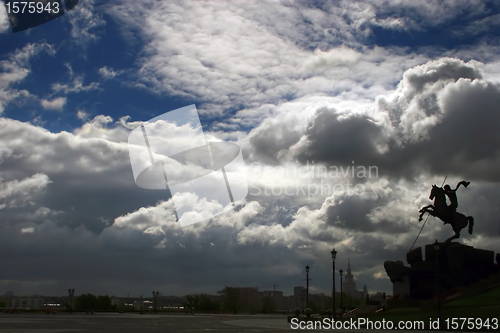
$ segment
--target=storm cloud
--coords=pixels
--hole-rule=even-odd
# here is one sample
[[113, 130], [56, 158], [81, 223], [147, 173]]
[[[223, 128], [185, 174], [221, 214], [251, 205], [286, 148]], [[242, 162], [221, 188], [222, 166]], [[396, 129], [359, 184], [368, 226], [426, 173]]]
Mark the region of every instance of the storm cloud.
[[[22, 294], [64, 294], [69, 285], [79, 292], [140, 296], [155, 288], [164, 294], [213, 293], [227, 286], [265, 286], [277, 283], [286, 295], [303, 282], [305, 265], [311, 266], [314, 292], [329, 292], [331, 285], [331, 248], [337, 248], [339, 268], [345, 268], [349, 257], [359, 284], [367, 284], [370, 292], [392, 290], [382, 264], [386, 260], [402, 260], [419, 232], [418, 209], [431, 203], [428, 198], [431, 185], [469, 180], [471, 185], [458, 191], [459, 211], [476, 218], [474, 235], [463, 234], [460, 242], [500, 252], [498, 243], [500, 115], [500, 69], [491, 8], [481, 1], [425, 2], [376, 1], [372, 2], [274, 3], [263, 6], [248, 2], [231, 4], [116, 0], [107, 2], [89, 1], [59, 20], [61, 37], [42, 40], [35, 33], [23, 35], [13, 43], [0, 5], [0, 37], [8, 40], [0, 61], [0, 244], [4, 257], [0, 288]], [[245, 201], [215, 218], [183, 228], [176, 223], [169, 191], [142, 190], [134, 182], [127, 139], [132, 130], [154, 116], [194, 103], [199, 108], [207, 139], [232, 141], [242, 147], [250, 193]], [[417, 246], [449, 237], [453, 231], [431, 217], [417, 242]], [[438, 30], [453, 44], [444, 49], [440, 43]], [[477, 37], [477, 42], [463, 38], [470, 33]]]

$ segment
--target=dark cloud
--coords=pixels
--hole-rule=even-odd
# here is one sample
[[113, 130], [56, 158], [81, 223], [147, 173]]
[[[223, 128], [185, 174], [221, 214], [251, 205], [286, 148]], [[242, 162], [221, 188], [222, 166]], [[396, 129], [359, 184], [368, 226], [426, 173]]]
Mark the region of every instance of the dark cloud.
[[319, 113], [307, 131], [308, 145], [302, 148], [297, 155], [298, 160], [302, 162], [313, 160], [331, 165], [349, 165], [353, 159], [360, 164], [378, 166], [381, 175], [391, 177], [415, 177], [423, 173], [458, 175], [476, 180], [500, 181], [497, 171], [500, 166], [499, 154], [500, 140], [497, 129], [500, 128], [500, 111], [499, 107], [500, 93], [498, 84], [483, 79], [479, 64], [475, 62], [465, 63], [457, 59], [444, 59], [407, 70], [398, 88], [396, 95], [391, 99], [379, 98], [379, 111], [389, 114], [393, 128], [388, 128], [384, 122], [377, 122], [364, 115], [352, 115], [346, 116], [334, 111], [324, 111]]
[[281, 123], [278, 121], [264, 123], [258, 130], [249, 140], [252, 147], [252, 152], [246, 152], [247, 158], [250, 154], [252, 159], [262, 161], [267, 164], [274, 165], [278, 164], [278, 154], [282, 149], [287, 149], [294, 144], [300, 139], [300, 133], [294, 128], [290, 128], [288, 123]]
[[396, 198], [388, 197], [366, 198], [359, 196], [345, 196], [342, 198], [336, 199], [334, 204], [329, 206], [326, 210], [327, 218], [328, 223], [348, 232], [351, 231], [371, 233], [375, 232], [383, 234], [400, 234], [408, 231], [408, 226], [396, 223], [387, 219], [382, 219], [375, 221], [369, 216], [376, 208], [385, 206], [389, 200], [393, 200]]
[[[7, 287], [26, 286], [35, 281], [56, 294], [60, 284], [71, 284], [83, 291], [141, 294], [144, 285], [154, 285], [171, 292], [212, 292], [225, 285], [270, 285], [269, 279], [280, 280], [284, 291], [298, 284], [305, 264], [315, 267], [318, 285], [327, 283], [328, 262], [323, 259], [334, 243], [344, 257], [349, 256], [357, 263], [358, 279], [383, 287], [385, 280], [373, 280], [374, 275], [383, 279], [382, 260], [395, 260], [414, 239], [421, 225], [416, 222], [418, 207], [426, 203], [428, 187], [417, 188], [414, 178], [442, 172], [470, 178], [474, 184], [460, 195], [460, 209], [477, 217], [476, 240], [487, 237], [493, 229], [492, 218], [499, 212], [490, 207], [500, 195], [496, 186], [479, 183], [479, 179], [495, 182], [494, 165], [498, 137], [495, 131], [482, 131], [481, 127], [494, 129], [497, 123], [498, 88], [494, 83], [483, 80], [473, 64], [448, 59], [408, 70], [394, 96], [379, 103], [378, 113], [349, 113], [323, 107], [313, 114], [311, 123], [289, 128], [293, 114], [268, 120], [252, 132], [247, 150], [252, 158], [276, 165], [293, 156], [303, 163], [310, 161], [330, 166], [372, 165], [378, 166], [379, 178], [354, 180], [367, 186], [368, 195], [343, 195], [313, 203], [299, 196], [252, 197], [245, 203], [207, 223], [181, 229], [173, 220], [166, 193], [138, 189], [133, 181], [125, 138], [131, 125], [119, 123], [105, 127], [100, 123], [109, 123], [110, 119], [96, 119], [75, 132], [54, 134], [28, 124], [2, 118], [0, 134], [6, 148], [2, 152], [2, 183], [11, 185], [9, 192], [1, 192], [3, 197], [1, 242], [14, 253], [7, 262], [12, 268], [6, 277]], [[440, 228], [440, 223], [431, 219], [419, 242], [431, 241], [436, 236], [444, 239], [450, 236], [451, 228]], [[399, 123], [390, 123], [388, 114], [394, 110], [402, 110], [392, 115]], [[27, 277], [31, 271], [42, 271], [35, 280]], [[422, 125], [412, 132], [406, 130], [419, 121]], [[424, 112], [430, 104], [435, 108], [431, 112]], [[37, 290], [32, 286], [24, 290]]]
[[[4, 191], [0, 198], [7, 205], [3, 213], [5, 223], [18, 223], [26, 220], [26, 214], [30, 214], [30, 220], [34, 222], [43, 222], [46, 218], [62, 226], [70, 226], [74, 228], [82, 224], [94, 232], [99, 233], [106, 227], [112, 225], [115, 218], [124, 212], [152, 204], [161, 199], [168, 199], [170, 193], [143, 190], [136, 187], [133, 178], [126, 144], [115, 143], [106, 140], [93, 138], [85, 139], [66, 132], [54, 134], [31, 125], [3, 118], [0, 122], [0, 137], [6, 148], [2, 165], [1, 176], [5, 187], [10, 188], [10, 192]], [[52, 212], [45, 214], [33, 214], [39, 209], [45, 207]]]
[[[401, 260], [420, 229], [417, 209], [428, 202], [429, 186], [446, 174], [451, 185], [465, 177], [473, 183], [459, 194], [459, 210], [476, 218], [476, 234], [461, 238], [468, 244], [498, 249], [496, 236], [498, 208], [499, 87], [478, 62], [447, 58], [431, 61], [415, 50], [368, 45], [375, 28], [413, 33], [445, 24], [463, 17], [478, 22], [469, 29], [490, 32], [481, 18], [487, 10], [481, 3], [470, 1], [443, 3], [397, 1], [302, 3], [267, 6], [244, 4], [198, 6], [196, 2], [183, 3], [114, 1], [105, 10], [125, 37], [129, 30], [135, 37], [140, 57], [127, 75], [125, 85], [171, 96], [193, 97], [204, 104], [205, 112], [224, 120], [224, 111], [246, 108], [220, 126], [220, 135], [240, 142], [248, 162], [256, 161], [268, 166], [294, 166], [313, 161], [318, 165], [345, 167], [354, 165], [378, 166], [377, 179], [349, 179], [365, 186], [368, 192], [361, 195], [274, 196], [250, 195], [244, 203], [210, 221], [183, 228], [174, 222], [168, 192], [143, 190], [134, 185], [126, 140], [132, 125], [125, 117], [115, 124], [109, 115], [98, 116], [73, 132], [51, 133], [39, 127], [5, 118], [0, 119], [0, 245], [5, 255], [2, 264], [9, 269], [2, 275], [1, 287], [25, 294], [33, 293], [62, 294], [69, 286], [83, 292], [148, 295], [153, 288], [168, 293], [214, 292], [226, 285], [265, 287], [277, 282], [286, 294], [303, 282], [305, 264], [311, 265], [315, 291], [329, 291], [331, 272], [330, 250], [334, 245], [339, 252], [339, 267], [345, 268], [349, 256], [359, 283], [368, 284], [369, 290], [391, 290], [382, 266], [383, 260]], [[0, 63], [5, 75], [0, 77], [0, 108], [31, 93], [21, 88], [23, 81], [31, 72], [29, 58], [43, 51], [55, 56], [52, 46], [30, 44]], [[91, 2], [71, 17], [72, 35], [86, 46], [98, 41], [106, 23]], [[452, 231], [431, 217], [416, 246], [449, 237]], [[96, 89], [96, 84], [82, 86], [82, 80], [70, 73], [71, 85], [55, 84], [53, 89], [66, 92]], [[262, 175], [260, 185], [266, 188], [289, 184], [275, 176]], [[86, 48], [88, 62], [94, 64], [93, 48]], [[482, 45], [468, 54], [480, 53], [488, 47]], [[103, 81], [100, 93], [107, 94], [108, 88]], [[298, 185], [320, 181], [306, 178]], [[251, 133], [235, 132], [242, 125]], [[67, 111], [75, 95], [68, 95]], [[105, 66], [96, 63], [94, 74]], [[441, 50], [421, 51], [439, 55]], [[331, 184], [345, 180], [334, 178]]]
[[496, 171], [500, 166], [500, 136], [498, 130], [500, 126], [500, 90], [498, 84], [477, 80], [461, 79], [447, 87], [442, 96], [443, 111], [445, 115], [440, 123], [429, 130], [429, 141], [435, 143], [434, 149], [430, 150], [427, 159], [433, 171], [442, 173], [448, 170], [455, 174], [461, 174], [466, 177], [497, 182], [500, 181], [500, 177]]
[[307, 161], [316, 161], [326, 162], [333, 165], [351, 165], [353, 160], [358, 164], [369, 164], [379, 160], [382, 154], [378, 150], [378, 146], [386, 144], [382, 127], [378, 125], [371, 119], [362, 115], [342, 115], [331, 110], [321, 110], [305, 134], [310, 142], [296, 157], [303, 163]]

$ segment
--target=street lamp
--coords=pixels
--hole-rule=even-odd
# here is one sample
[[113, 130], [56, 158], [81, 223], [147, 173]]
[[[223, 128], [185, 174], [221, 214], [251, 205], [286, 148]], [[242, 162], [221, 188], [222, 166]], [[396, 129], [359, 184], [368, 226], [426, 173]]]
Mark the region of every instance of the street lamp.
[[158, 290], [157, 292], [154, 291], [152, 292], [153, 296], [154, 304], [153, 302], [154, 309], [154, 313], [158, 312], [157, 311], [157, 301], [159, 294]]
[[335, 320], [336, 311], [335, 302], [335, 261], [337, 253], [333, 247], [333, 250], [331, 251], [332, 259], [332, 268], [333, 284], [332, 295], [333, 305], [332, 309], [333, 313], [333, 320]]
[[72, 311], [72, 301], [74, 294], [75, 290], [73, 289], [68, 289], [69, 301], [69, 310], [71, 314]]
[[339, 272], [340, 278], [340, 289], [341, 293], [340, 298], [340, 307], [343, 314], [343, 312], [343, 280], [343, 271], [341, 268]]
[[441, 321], [440, 319], [441, 317], [441, 311], [440, 292], [440, 288], [439, 269], [439, 255], [440, 245], [437, 240], [436, 240], [434, 244], [433, 245], [435, 251], [436, 261], [436, 287], [437, 291], [438, 311], [438, 322], [440, 325]]
[[308, 265], [304, 268], [306, 268], [306, 308], [309, 308], [308, 303], [308, 299], [309, 291], [308, 293], [309, 283], [309, 273], [310, 267]]

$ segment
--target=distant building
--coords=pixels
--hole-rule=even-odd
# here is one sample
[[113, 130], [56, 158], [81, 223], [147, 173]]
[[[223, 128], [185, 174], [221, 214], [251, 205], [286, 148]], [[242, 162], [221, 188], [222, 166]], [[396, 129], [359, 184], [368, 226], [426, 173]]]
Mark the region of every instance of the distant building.
[[306, 292], [306, 288], [302, 286], [298, 286], [294, 287], [294, 295], [295, 297], [299, 297], [304, 296], [305, 298]]
[[323, 309], [328, 309], [332, 307], [331, 300], [331, 296], [328, 296], [323, 293], [318, 293], [320, 294], [314, 294], [309, 297], [310, 307], [311, 307], [312, 302], [314, 303], [316, 308]]
[[303, 309], [305, 308], [305, 302], [307, 293], [307, 289], [305, 287], [301, 286], [297, 286], [295, 287], [294, 288], [294, 292], [293, 296], [290, 296], [290, 299], [287, 306], [288, 310], [292, 310], [296, 308]]
[[119, 307], [124, 303], [118, 298], [113, 296], [112, 298], [111, 296], [111, 302], [112, 306]]
[[392, 297], [392, 295], [388, 295], [384, 292], [376, 292], [378, 293], [370, 294], [369, 299], [372, 300], [385, 300]]
[[273, 290], [275, 291], [262, 291], [258, 293], [260, 293], [262, 297], [267, 297], [274, 298], [283, 297], [283, 292], [281, 291], [277, 291]]
[[286, 299], [287, 298], [283, 296], [283, 292], [281, 291], [271, 290], [273, 291], [263, 291], [259, 292], [260, 295], [263, 301], [262, 306], [264, 311], [265, 309], [266, 311], [264, 304], [264, 299], [271, 299], [274, 306], [274, 310], [283, 310], [288, 309], [288, 305], [289, 305]]
[[351, 271], [350, 262], [350, 257], [348, 260], [348, 266], [347, 271], [345, 275], [345, 279], [343, 282], [343, 292], [345, 293], [352, 298], [365, 299], [367, 294], [368, 294], [367, 286], [365, 284], [362, 291], [358, 291], [356, 287], [356, 283], [354, 279], [354, 277]]
[[11, 308], [30, 309], [40, 309], [44, 307], [44, 299], [36, 298], [13, 298], [11, 301]]
[[250, 311], [259, 311], [261, 308], [262, 303], [261, 299], [261, 295], [259, 293], [258, 288], [252, 287], [239, 287], [235, 288], [236, 292], [237, 290], [239, 302], [242, 304], [246, 305], [247, 309]]
[[217, 302], [221, 304], [222, 304], [223, 300], [223, 297], [220, 295], [213, 295], [209, 294], [205, 294], [203, 295], [209, 298], [211, 302]]

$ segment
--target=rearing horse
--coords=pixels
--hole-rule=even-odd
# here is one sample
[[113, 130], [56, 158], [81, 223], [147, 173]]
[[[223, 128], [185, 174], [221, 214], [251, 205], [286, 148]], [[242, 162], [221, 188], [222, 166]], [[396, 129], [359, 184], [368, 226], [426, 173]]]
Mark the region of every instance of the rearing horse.
[[440, 219], [446, 224], [450, 224], [456, 234], [446, 240], [446, 242], [451, 242], [452, 240], [460, 237], [460, 231], [468, 225], [468, 231], [470, 235], [473, 232], [474, 220], [472, 216], [466, 216], [460, 213], [452, 211], [448, 207], [446, 203], [446, 199], [444, 190], [440, 187], [433, 184], [429, 199], [432, 200], [434, 199], [434, 204], [423, 207], [420, 211], [419, 221], [421, 221], [424, 214], [427, 213]]

